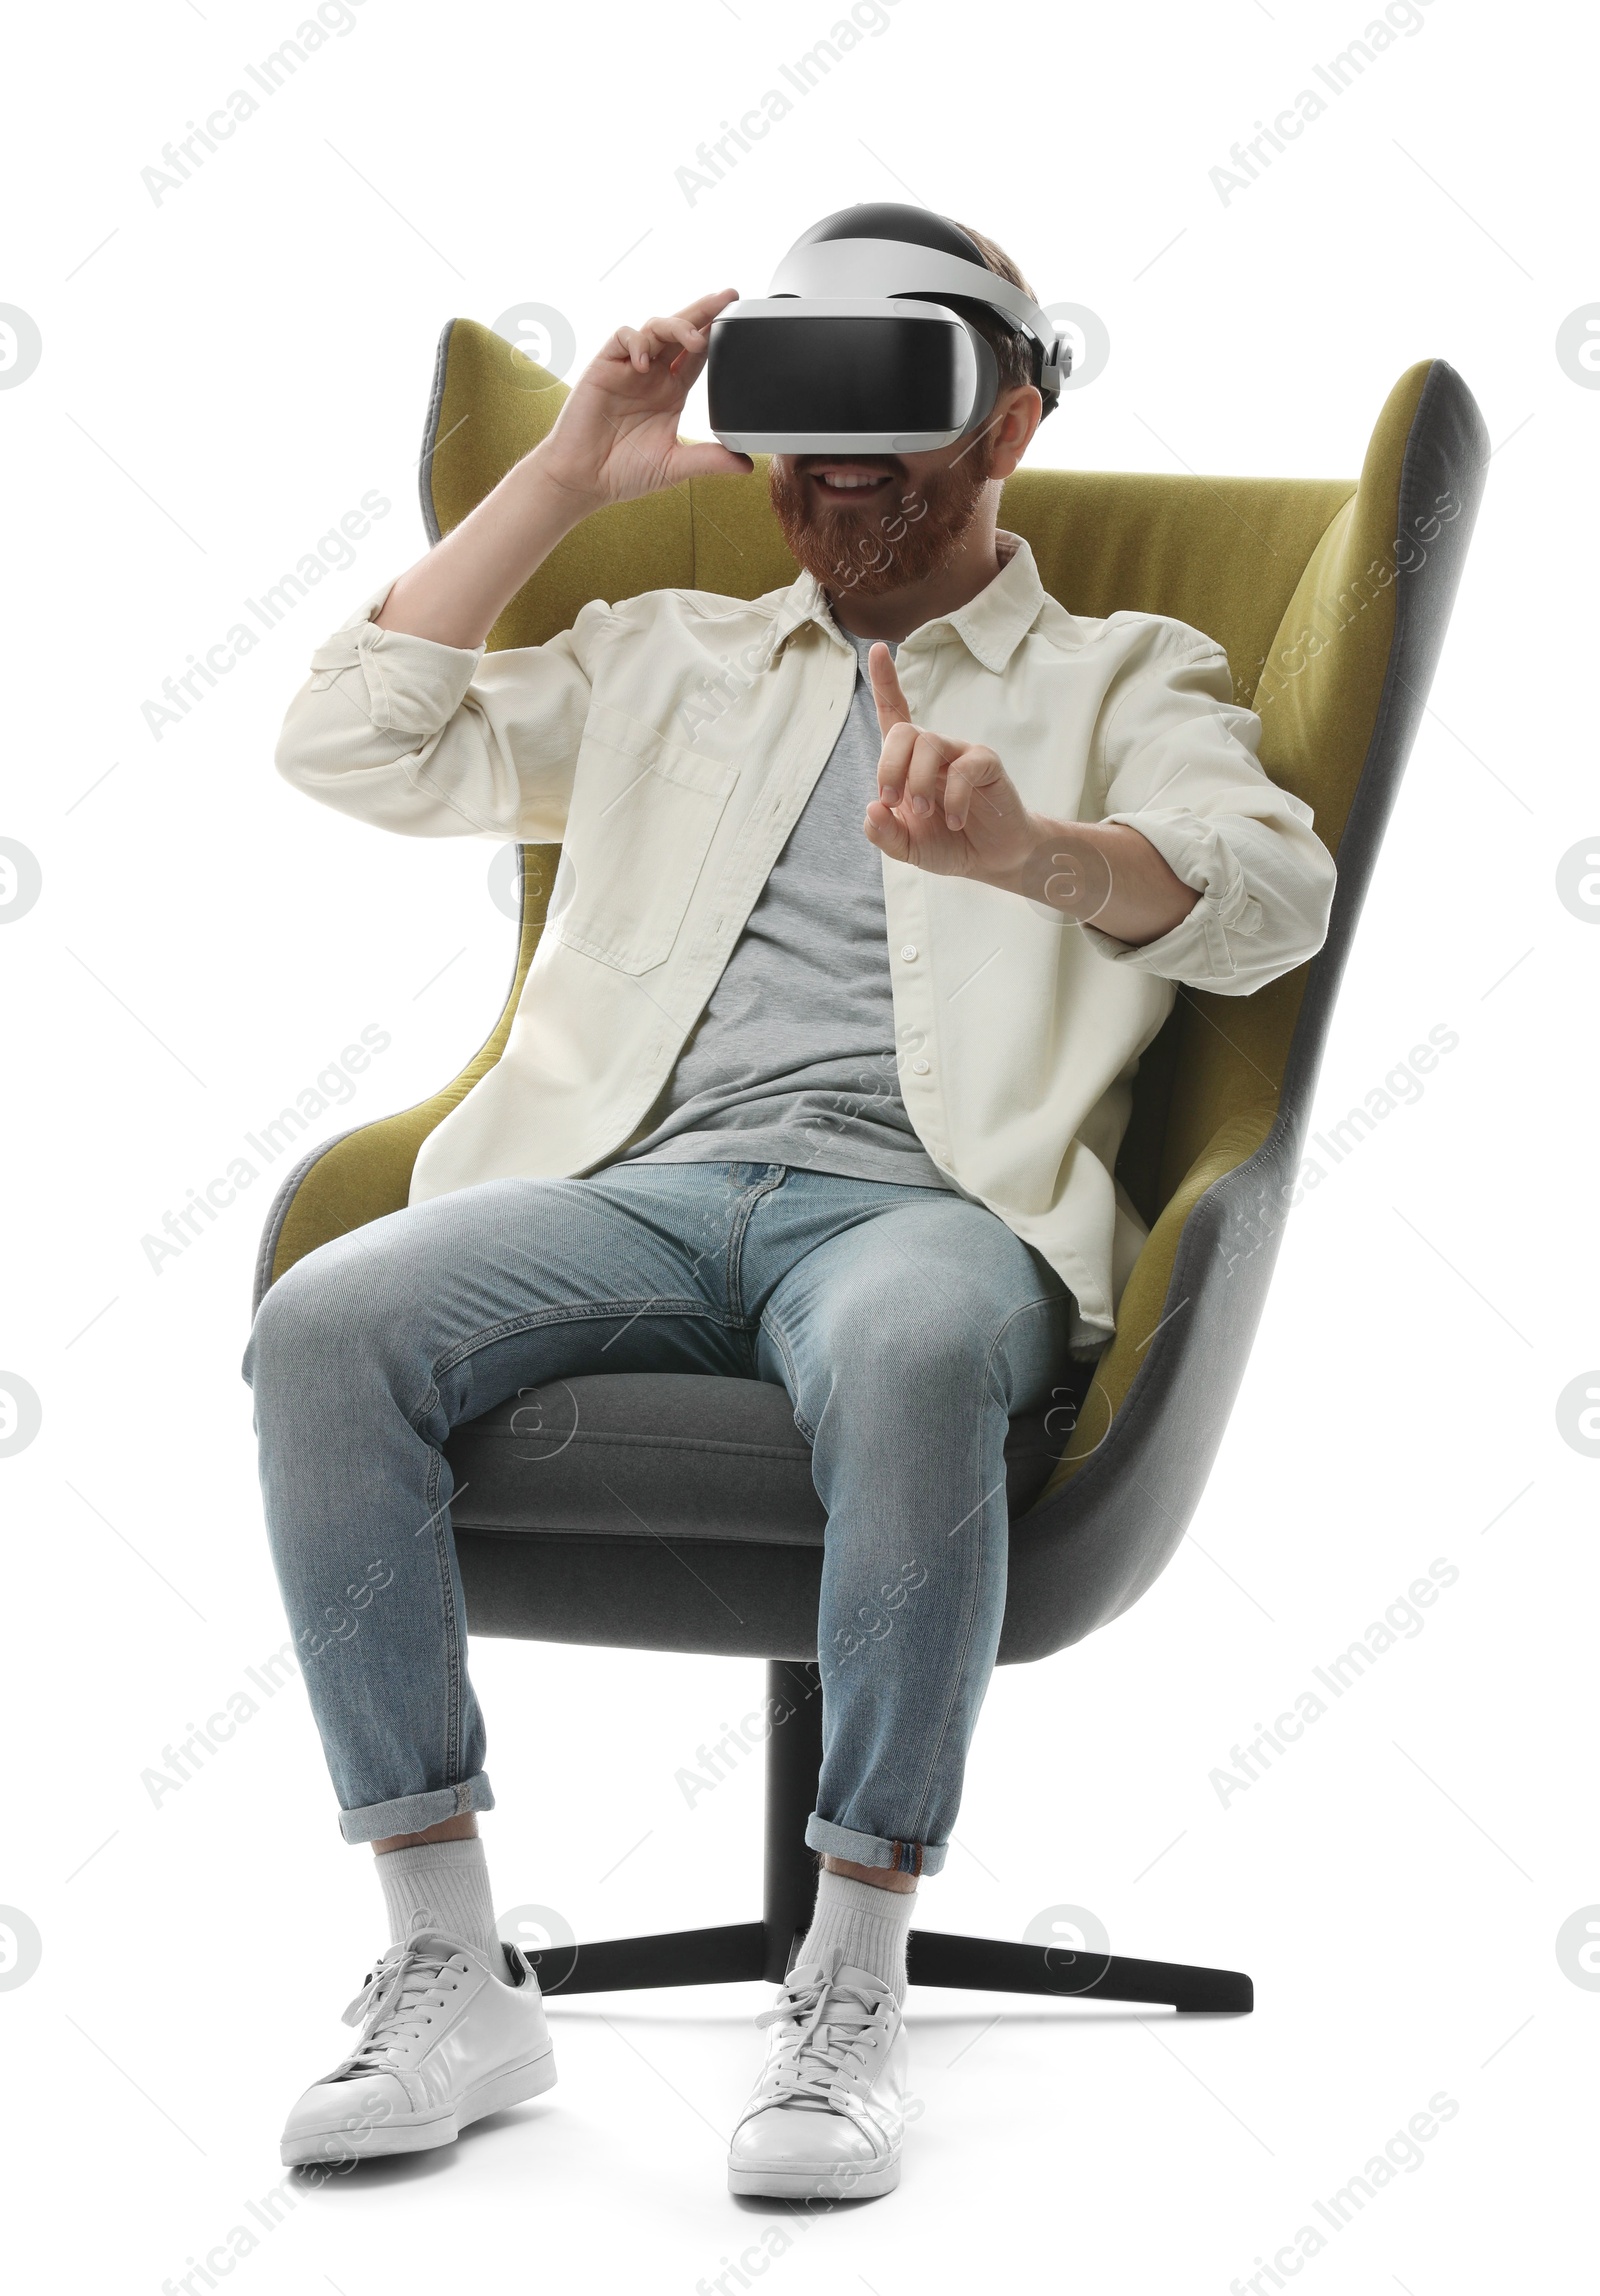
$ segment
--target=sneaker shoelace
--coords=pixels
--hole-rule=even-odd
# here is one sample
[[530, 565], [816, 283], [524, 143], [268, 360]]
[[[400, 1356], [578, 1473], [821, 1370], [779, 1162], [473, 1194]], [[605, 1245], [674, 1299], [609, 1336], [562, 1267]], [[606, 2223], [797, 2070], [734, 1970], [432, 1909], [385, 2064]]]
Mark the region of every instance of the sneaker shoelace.
[[365, 2026], [359, 2042], [331, 2078], [346, 2079], [394, 2069], [460, 1979], [447, 1973], [462, 1947], [444, 1932], [418, 1925], [404, 1943], [391, 1946], [379, 1960], [363, 1988], [342, 2014], [345, 2024]]
[[755, 2019], [758, 2027], [792, 2024], [793, 2030], [782, 2034], [779, 2051], [764, 2084], [762, 2104], [792, 2104], [835, 2109], [839, 2101], [836, 2085], [862, 2077], [867, 2072], [867, 2038], [881, 2023], [885, 2004], [893, 1999], [885, 1989], [840, 1982], [835, 1963], [821, 1966], [820, 1972], [792, 1973], [778, 2001]]

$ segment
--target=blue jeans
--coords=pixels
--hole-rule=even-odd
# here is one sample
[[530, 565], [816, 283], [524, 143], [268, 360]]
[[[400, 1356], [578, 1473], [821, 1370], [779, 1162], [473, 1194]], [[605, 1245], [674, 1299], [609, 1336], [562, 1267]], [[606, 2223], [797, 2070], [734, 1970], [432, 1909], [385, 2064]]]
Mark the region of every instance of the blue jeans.
[[[987, 1209], [943, 1190], [849, 1179], [782, 1165], [634, 1163], [580, 1179], [491, 1181], [395, 1212], [310, 1253], [269, 1290], [255, 1320], [243, 1366], [253, 1389], [267, 1527], [311, 1703], [350, 1841], [386, 1838], [492, 1805], [483, 1718], [467, 1672], [463, 1596], [450, 1521], [449, 1431], [528, 1387], [594, 1372], [671, 1371], [767, 1379], [787, 1389], [827, 1515], [819, 1626], [824, 1756], [809, 1846], [862, 1864], [934, 1872], [944, 1863], [972, 1730], [994, 1663], [1005, 1600], [1008, 1530], [1003, 1452], [1011, 1414], [1043, 1403], [1067, 1355], [1068, 1292], [1047, 1264]], [[892, 1630], [863, 1636], [855, 1622], [889, 1612]]]

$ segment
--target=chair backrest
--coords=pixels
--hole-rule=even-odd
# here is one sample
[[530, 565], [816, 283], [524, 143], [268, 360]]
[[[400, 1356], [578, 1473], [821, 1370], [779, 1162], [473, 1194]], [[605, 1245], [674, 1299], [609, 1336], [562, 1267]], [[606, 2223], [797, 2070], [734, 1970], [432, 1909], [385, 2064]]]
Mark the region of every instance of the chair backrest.
[[[1396, 597], [1405, 579], [1428, 598], [1400, 685], [1425, 689], [1479, 490], [1487, 441], [1471, 393], [1443, 361], [1421, 361], [1399, 378], [1380, 413], [1358, 482], [1022, 470], [1005, 485], [1000, 522], [1029, 540], [1044, 584], [1071, 612], [1098, 617], [1123, 608], [1174, 616], [1214, 637], [1228, 652], [1236, 698], [1262, 716], [1261, 762], [1273, 779], [1312, 806], [1317, 830], [1341, 863], [1334, 918], [1323, 955], [1243, 1000], [1180, 991], [1172, 1016], [1143, 1060], [1117, 1173], [1152, 1232], [1121, 1298], [1118, 1325], [1050, 1492], [1097, 1454], [1137, 1378], [1150, 1384], [1185, 1222], [1207, 1192], [1282, 1135], [1282, 1094], [1292, 1066], [1300, 1112], [1308, 1101], [1332, 998], [1416, 711], [1396, 691]], [[595, 514], [558, 546], [493, 627], [490, 648], [539, 644], [570, 626], [585, 602], [683, 586], [750, 598], [793, 581], [797, 571], [769, 505], [764, 457], [752, 476], [704, 479]], [[456, 319], [442, 335], [420, 469], [423, 513], [432, 540], [456, 525], [554, 422], [567, 388], [482, 325]], [[454, 1082], [431, 1100], [319, 1152], [315, 1188], [287, 1186], [264, 1243], [260, 1285], [328, 1237], [404, 1203], [419, 1143], [500, 1055], [542, 925], [559, 848], [524, 847], [520, 954], [506, 1005], [487, 1042]], [[1381, 778], [1358, 859], [1347, 866], [1339, 848], [1368, 769]], [[1453, 549], [1421, 584], [1417, 572], [1454, 520]], [[1324, 992], [1297, 1033], [1308, 981], [1320, 971]]]

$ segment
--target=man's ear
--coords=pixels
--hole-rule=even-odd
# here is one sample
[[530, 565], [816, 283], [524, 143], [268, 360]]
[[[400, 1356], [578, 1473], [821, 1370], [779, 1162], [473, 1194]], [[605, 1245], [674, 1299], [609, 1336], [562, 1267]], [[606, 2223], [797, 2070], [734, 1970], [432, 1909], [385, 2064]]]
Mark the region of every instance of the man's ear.
[[991, 429], [990, 477], [1002, 479], [1010, 476], [1020, 464], [1043, 417], [1043, 399], [1037, 387], [1031, 384], [1020, 384], [1003, 393], [997, 407], [998, 418]]

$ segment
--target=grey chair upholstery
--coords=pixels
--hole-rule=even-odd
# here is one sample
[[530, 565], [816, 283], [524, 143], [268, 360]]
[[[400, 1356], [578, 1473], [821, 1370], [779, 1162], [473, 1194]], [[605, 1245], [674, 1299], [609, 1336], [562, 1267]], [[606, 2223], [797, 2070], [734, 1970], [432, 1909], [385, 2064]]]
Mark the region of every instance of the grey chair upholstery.
[[[783, 1388], [761, 1381], [668, 1373], [588, 1376], [530, 1391], [456, 1431], [447, 1452], [460, 1498], [452, 1508], [474, 1630], [555, 1640], [793, 1659], [815, 1657], [817, 1604], [826, 1516], [811, 1479], [810, 1452]], [[1014, 1521], [1026, 1515], [1058, 1461], [1087, 1372], [1080, 1368], [1047, 1410], [1014, 1421], [1007, 1447], [1008, 1500]]]

